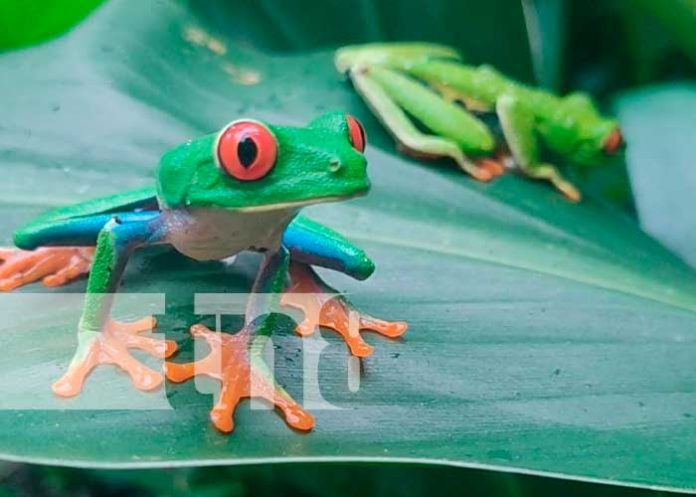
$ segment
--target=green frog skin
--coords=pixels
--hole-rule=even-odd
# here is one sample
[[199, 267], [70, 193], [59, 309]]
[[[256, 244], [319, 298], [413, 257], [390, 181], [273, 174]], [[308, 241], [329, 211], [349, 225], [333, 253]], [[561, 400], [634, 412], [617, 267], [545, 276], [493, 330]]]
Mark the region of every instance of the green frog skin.
[[[154, 185], [46, 212], [13, 235], [17, 248], [0, 250], [0, 290], [7, 291], [39, 280], [49, 287], [63, 285], [89, 272], [84, 308], [78, 327], [78, 347], [66, 373], [52, 385], [55, 395], [66, 397], [78, 395], [91, 370], [102, 364], [115, 364], [127, 373], [137, 389], [151, 390], [159, 387], [166, 378], [179, 383], [202, 373], [222, 382], [221, 394], [211, 413], [211, 420], [221, 432], [232, 432], [235, 407], [242, 398], [261, 397], [274, 404], [289, 426], [305, 432], [314, 427], [314, 419], [277, 384], [261, 356], [265, 343], [278, 327], [277, 315], [268, 312], [280, 303], [303, 310], [306, 318], [297, 328], [298, 335], [309, 336], [321, 325], [339, 332], [354, 356], [365, 357], [373, 352], [358, 331], [368, 329], [389, 337], [399, 337], [408, 329], [405, 323], [383, 321], [357, 312], [349, 302], [321, 281], [312, 266], [337, 270], [361, 281], [369, 277], [376, 267], [366, 254], [338, 233], [298, 214], [305, 205], [346, 200], [368, 193], [369, 185], [364, 154], [365, 134], [358, 120], [342, 113], [329, 113], [315, 119], [306, 127], [275, 126], [250, 119], [235, 120], [218, 132], [186, 142], [162, 155]], [[153, 317], [130, 323], [117, 322], [111, 318], [112, 301], [131, 253], [139, 248], [165, 244], [196, 260], [220, 260], [250, 249], [264, 254], [247, 306], [244, 328], [236, 334], [216, 333], [199, 324], [191, 327], [192, 336], [208, 341], [211, 354], [194, 363], [166, 362], [164, 374], [145, 366], [130, 355], [128, 348], [140, 349], [156, 357], [170, 357], [176, 350], [176, 343], [141, 335], [157, 326]]]
[[[559, 173], [557, 166], [541, 161], [541, 144], [557, 155], [581, 166], [601, 165], [607, 157], [621, 151], [623, 139], [617, 122], [600, 115], [591, 99], [584, 94], [575, 93], [562, 97], [515, 82], [489, 66], [470, 66], [462, 63], [460, 55], [450, 47], [424, 43], [382, 43], [344, 47], [336, 52], [335, 63], [338, 70], [349, 75], [356, 89], [379, 119], [395, 138], [401, 150], [417, 157], [450, 157], [463, 170], [479, 181], [488, 181], [503, 173], [506, 167], [512, 167], [527, 177], [549, 181], [570, 200], [576, 202], [581, 200], [581, 192]], [[507, 150], [502, 151], [489, 127], [474, 112], [496, 114]], [[432, 134], [425, 133], [410, 120], [412, 116]]]

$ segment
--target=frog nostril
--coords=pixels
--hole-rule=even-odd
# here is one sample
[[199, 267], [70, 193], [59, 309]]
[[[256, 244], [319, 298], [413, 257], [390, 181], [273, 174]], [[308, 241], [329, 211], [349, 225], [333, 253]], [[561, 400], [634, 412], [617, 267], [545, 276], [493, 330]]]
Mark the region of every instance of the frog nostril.
[[341, 170], [343, 166], [340, 160], [338, 159], [333, 159], [329, 162], [328, 169], [331, 173], [335, 173], [340, 171]]

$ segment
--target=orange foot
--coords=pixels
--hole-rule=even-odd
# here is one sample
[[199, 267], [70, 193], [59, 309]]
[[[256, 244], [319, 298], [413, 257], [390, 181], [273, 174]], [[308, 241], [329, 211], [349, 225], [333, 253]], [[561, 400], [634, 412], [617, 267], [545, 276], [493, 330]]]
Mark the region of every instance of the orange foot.
[[27, 284], [42, 280], [43, 284], [49, 287], [61, 286], [89, 272], [94, 251], [94, 247], [45, 247], [30, 251], [8, 248], [0, 248], [0, 287], [0, 291], [9, 291]]
[[135, 387], [141, 390], [152, 390], [160, 386], [164, 379], [162, 374], [143, 365], [131, 356], [127, 349], [136, 348], [144, 351], [155, 357], [165, 358], [171, 356], [175, 352], [177, 347], [175, 342], [168, 340], [160, 340], [139, 335], [140, 333], [154, 329], [157, 321], [151, 316], [131, 323], [109, 322], [102, 332], [80, 332], [78, 349], [66, 373], [57, 381], [53, 385], [53, 392], [60, 397], [71, 397], [80, 393], [85, 380], [89, 373], [97, 366], [101, 364], [115, 364], [128, 373]]
[[210, 418], [217, 429], [225, 433], [231, 433], [234, 428], [233, 416], [236, 407], [243, 398], [257, 397], [271, 402], [280, 412], [290, 427], [307, 432], [314, 427], [314, 417], [298, 404], [278, 385], [272, 380], [272, 375], [261, 361], [249, 360], [248, 348], [251, 335], [246, 329], [234, 335], [212, 331], [205, 326], [199, 324], [191, 327], [190, 331], [193, 337], [205, 339], [211, 350], [205, 358], [191, 363], [178, 363], [166, 362], [165, 369], [167, 379], [174, 382], [183, 382], [197, 375], [205, 375], [221, 381], [222, 385], [218, 401], [210, 412]]
[[505, 166], [500, 162], [496, 160], [489, 158], [484, 158], [476, 160], [476, 165], [481, 169], [489, 173], [491, 178], [491, 179], [502, 175], [505, 171]]
[[403, 322], [390, 322], [378, 319], [359, 312], [342, 296], [338, 295], [330, 288], [323, 283], [310, 267], [304, 264], [290, 263], [290, 276], [292, 284], [282, 298], [282, 304], [302, 310], [305, 315], [304, 321], [297, 326], [296, 332], [303, 337], [311, 336], [316, 330], [318, 326], [329, 328], [339, 333], [346, 343], [352, 355], [359, 357], [366, 357], [372, 354], [374, 349], [366, 343], [360, 334], [360, 330], [366, 330], [373, 331], [390, 338], [398, 338], [406, 332], [408, 325]]

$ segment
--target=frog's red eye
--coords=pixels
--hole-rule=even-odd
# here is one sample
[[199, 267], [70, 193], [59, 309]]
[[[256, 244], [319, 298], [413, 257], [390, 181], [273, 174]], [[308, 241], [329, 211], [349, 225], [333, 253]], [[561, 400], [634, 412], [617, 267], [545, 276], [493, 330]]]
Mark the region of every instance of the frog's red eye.
[[346, 118], [349, 130], [349, 135], [351, 143], [354, 148], [361, 153], [363, 153], [365, 149], [366, 143], [366, 135], [363, 127], [357, 119], [349, 115]]
[[252, 181], [260, 179], [268, 174], [274, 166], [277, 156], [277, 143], [274, 136], [268, 128], [259, 122], [248, 120], [240, 120], [230, 124], [221, 132], [217, 140], [216, 155], [217, 162], [223, 171], [232, 177], [241, 181]]

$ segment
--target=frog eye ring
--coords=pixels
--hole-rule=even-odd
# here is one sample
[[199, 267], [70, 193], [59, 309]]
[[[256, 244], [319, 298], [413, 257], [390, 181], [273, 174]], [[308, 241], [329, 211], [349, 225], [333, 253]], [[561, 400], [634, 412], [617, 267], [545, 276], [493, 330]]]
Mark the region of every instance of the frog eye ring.
[[217, 164], [227, 175], [240, 181], [254, 181], [263, 178], [272, 170], [277, 158], [277, 142], [271, 131], [260, 122], [252, 120], [239, 120], [231, 123], [222, 130], [217, 139], [214, 154]]
[[351, 144], [358, 152], [363, 153], [365, 149], [366, 145], [366, 135], [363, 127], [359, 121], [352, 116], [349, 115], [345, 117], [347, 122], [349, 133], [349, 137]]

